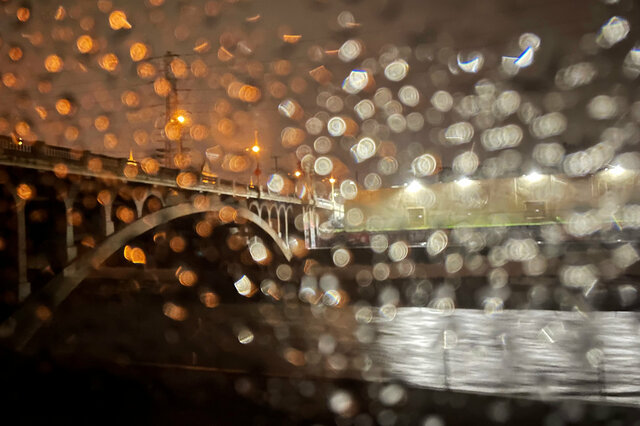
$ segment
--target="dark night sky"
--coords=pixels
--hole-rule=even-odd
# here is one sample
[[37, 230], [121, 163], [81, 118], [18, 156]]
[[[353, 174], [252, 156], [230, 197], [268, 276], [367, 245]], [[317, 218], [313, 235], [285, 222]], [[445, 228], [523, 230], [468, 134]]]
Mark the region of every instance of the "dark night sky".
[[[224, 153], [243, 153], [253, 142], [254, 129], [259, 131], [262, 148], [260, 160], [263, 170], [270, 172], [273, 165], [271, 155], [280, 155], [279, 166], [289, 173], [297, 166], [296, 150], [281, 145], [281, 132], [287, 127], [305, 128], [305, 121], [315, 115], [324, 120], [334, 115], [350, 116], [361, 124], [351, 107], [361, 99], [373, 97], [373, 91], [348, 96], [339, 86], [352, 69], [369, 67], [386, 51], [406, 59], [410, 66], [409, 76], [400, 83], [387, 81], [379, 64], [373, 71], [375, 88], [389, 87], [395, 96], [403, 84], [414, 84], [421, 96], [417, 107], [403, 107], [403, 116], [415, 111], [428, 119], [420, 130], [395, 132], [384, 129], [387, 116], [380, 110], [373, 119], [379, 124], [373, 138], [379, 143], [385, 142], [399, 163], [398, 173], [383, 178], [386, 186], [406, 181], [410, 162], [424, 148], [441, 156], [446, 167], [463, 148], [438, 144], [438, 132], [461, 119], [453, 110], [429, 120], [430, 98], [438, 90], [447, 90], [456, 100], [474, 92], [474, 84], [485, 77], [496, 83], [497, 90], [514, 89], [544, 111], [543, 95], [556, 89], [553, 84], [554, 73], [567, 64], [587, 60], [610, 70], [603, 83], [584, 91], [587, 98], [595, 91], [609, 92], [615, 89], [624, 56], [633, 45], [635, 30], [613, 49], [590, 52], [584, 48], [584, 34], [594, 34], [614, 13], [631, 19], [636, 13], [630, 0], [611, 5], [596, 1], [487, 1], [318, 1], [254, 0], [203, 1], [149, 0], [138, 2], [101, 0], [93, 1], [28, 2], [0, 1], [0, 69], [3, 83], [0, 87], [0, 134], [8, 134], [17, 127], [27, 136], [55, 144], [125, 157], [131, 148], [137, 160], [150, 155], [163, 146], [164, 98], [154, 93], [154, 81], [162, 75], [163, 53], [171, 50], [186, 66], [186, 73], [178, 81], [180, 107], [190, 113], [191, 127], [184, 139], [195, 165], [202, 164], [205, 150], [219, 145]], [[539, 35], [543, 42], [533, 65], [514, 78], [508, 78], [499, 71], [501, 55], [518, 55], [517, 38], [526, 31]], [[376, 171], [378, 158], [355, 165], [347, 150], [364, 133], [355, 133], [355, 139], [334, 138], [331, 155], [341, 158], [347, 167], [340, 178]], [[478, 74], [467, 74], [449, 66], [458, 54], [476, 50], [484, 54], [485, 63]], [[229, 96], [230, 81], [256, 86], [262, 94], [259, 101], [251, 104]], [[360, 39], [363, 50], [358, 58], [345, 64], [333, 53], [348, 39]], [[294, 99], [304, 108], [304, 118], [297, 122], [278, 114], [278, 103], [285, 99]], [[344, 101], [343, 111], [329, 112], [317, 102], [319, 96], [336, 95]], [[310, 78], [309, 71], [323, 64], [333, 74], [330, 83], [322, 85]], [[109, 24], [111, 13], [119, 10], [125, 13], [131, 29], [113, 30]], [[574, 143], [590, 136], [572, 129], [572, 122], [581, 129], [583, 110], [571, 119], [567, 138]], [[139, 41], [148, 47], [147, 59], [135, 62], [130, 55], [130, 47]], [[44, 59], [55, 53], [64, 62], [60, 72], [47, 72]], [[117, 56], [118, 66], [111, 72], [100, 67], [101, 59], [110, 52]], [[86, 54], [79, 53], [77, 39], [85, 34], [93, 39], [93, 49]], [[70, 99], [73, 111], [68, 116], [56, 113], [56, 100]], [[343, 11], [351, 12], [356, 24], [342, 29], [337, 19]], [[136, 71], [142, 63], [155, 66], [155, 77], [141, 78]], [[283, 34], [303, 36], [296, 45], [283, 42]], [[528, 154], [534, 138], [526, 134], [521, 149]], [[31, 11], [27, 22], [19, 22], [19, 6]], [[302, 144], [312, 149], [316, 135], [307, 134]], [[221, 45], [233, 56], [230, 60], [220, 60]], [[253, 158], [248, 160], [243, 177], [254, 169]], [[96, 120], [104, 122], [108, 118], [108, 126], [97, 129]], [[15, 55], [18, 46], [23, 54], [19, 60], [10, 59]], [[236, 176], [214, 164], [222, 175]], [[318, 48], [326, 53], [314, 58], [312, 52]], [[488, 156], [476, 147], [481, 160]], [[51, 84], [42, 94], [42, 82]], [[571, 106], [583, 108], [579, 100]], [[481, 131], [476, 127], [475, 143]], [[326, 123], [321, 135], [327, 135]]]

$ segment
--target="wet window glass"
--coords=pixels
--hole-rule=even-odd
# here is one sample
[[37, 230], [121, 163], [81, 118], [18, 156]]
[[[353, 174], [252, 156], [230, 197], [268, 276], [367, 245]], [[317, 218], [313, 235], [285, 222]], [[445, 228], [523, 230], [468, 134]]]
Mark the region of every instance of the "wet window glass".
[[536, 424], [637, 424], [640, 401], [640, 151], [640, 16], [634, 0], [512, 1], [348, 0], [86, 0], [32, 1], [0, 0], [0, 376], [7, 390], [0, 400], [24, 424], [54, 423], [235, 424], [383, 425]]

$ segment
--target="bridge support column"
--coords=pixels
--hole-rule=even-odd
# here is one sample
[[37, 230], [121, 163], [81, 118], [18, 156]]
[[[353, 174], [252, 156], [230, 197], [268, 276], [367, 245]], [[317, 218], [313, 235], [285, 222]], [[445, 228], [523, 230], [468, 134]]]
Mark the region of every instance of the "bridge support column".
[[286, 207], [285, 206], [284, 213], [284, 223], [285, 233], [284, 237], [285, 239], [285, 243], [289, 248], [289, 241], [288, 222], [288, 212]]
[[305, 244], [308, 249], [312, 249], [316, 248], [316, 229], [317, 225], [316, 220], [315, 209], [312, 207], [303, 208], [303, 220], [304, 226]]
[[15, 196], [17, 219], [17, 235], [18, 239], [17, 243], [18, 257], [18, 300], [21, 302], [27, 298], [31, 292], [31, 286], [27, 276], [27, 255], [26, 232], [26, 226], [25, 213], [26, 201]]
[[143, 212], [144, 204], [150, 194], [147, 188], [140, 187], [136, 187], [133, 192], [133, 200], [135, 204], [136, 208], [137, 216], [138, 219], [142, 217]]
[[105, 236], [109, 236], [114, 233], [115, 227], [114, 223], [111, 218], [112, 210], [112, 202], [102, 204], [104, 215], [103, 231]]
[[70, 197], [65, 198], [64, 201], [66, 212], [66, 242], [67, 264], [77, 257], [77, 248], [75, 244], [74, 229], [72, 214], [73, 212], [73, 205], [74, 199]]

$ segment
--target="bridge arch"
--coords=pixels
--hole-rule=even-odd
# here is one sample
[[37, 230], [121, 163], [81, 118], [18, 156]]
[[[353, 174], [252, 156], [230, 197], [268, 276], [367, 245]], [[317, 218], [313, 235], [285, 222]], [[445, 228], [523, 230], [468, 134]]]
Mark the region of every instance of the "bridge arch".
[[[35, 314], [44, 299], [52, 310], [63, 302], [74, 289], [96, 268], [132, 239], [160, 225], [179, 218], [195, 214], [218, 210], [228, 204], [211, 202], [209, 198], [206, 203], [198, 203], [186, 202], [164, 208], [139, 219], [125, 226], [109, 236], [98, 246], [93, 250], [85, 254], [69, 265], [57, 276], [47, 283], [39, 293], [38, 297], [27, 300], [23, 306], [4, 323], [13, 324], [15, 328], [10, 344], [18, 350], [22, 350], [26, 344], [44, 322]], [[278, 246], [287, 260], [291, 260], [292, 252], [286, 243], [270, 225], [255, 213], [247, 208], [235, 205], [230, 205], [237, 210], [237, 216], [254, 223], [270, 236]]]

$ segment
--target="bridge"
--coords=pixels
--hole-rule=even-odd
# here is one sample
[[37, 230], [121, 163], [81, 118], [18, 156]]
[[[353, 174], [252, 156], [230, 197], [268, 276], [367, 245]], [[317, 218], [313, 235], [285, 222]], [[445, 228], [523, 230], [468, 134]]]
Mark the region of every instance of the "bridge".
[[[221, 179], [206, 170], [149, 169], [132, 158], [114, 158], [41, 144], [21, 145], [7, 138], [0, 138], [0, 162], [10, 173], [0, 173], [0, 179], [15, 205], [18, 268], [17, 297], [20, 305], [0, 326], [0, 340], [11, 348], [23, 350], [37, 331], [49, 320], [50, 313], [68, 298], [81, 282], [99, 271], [109, 258], [138, 237], [169, 222], [197, 214], [221, 224], [252, 224], [256, 236], [244, 237], [255, 262], [259, 264], [273, 248], [287, 262], [302, 256], [306, 250], [333, 247], [337, 240], [345, 245], [333, 251], [335, 266], [342, 266], [334, 254], [361, 246], [372, 247], [371, 237], [382, 233], [409, 246], [424, 247], [433, 230], [449, 228], [488, 229], [496, 226], [535, 227], [551, 224], [570, 225], [570, 220], [563, 212], [573, 212], [576, 204], [597, 210], [597, 199], [614, 189], [622, 206], [636, 202], [637, 179], [634, 171], [625, 179], [606, 180], [603, 176], [574, 179], [558, 176], [518, 184], [518, 177], [503, 179], [493, 192], [486, 182], [465, 183], [464, 188], [457, 182], [363, 192], [342, 204], [311, 196], [302, 199], [293, 194], [276, 194], [266, 189]], [[385, 372], [347, 369], [341, 373], [343, 377], [375, 377], [379, 374], [425, 387], [487, 393], [505, 392], [526, 396], [592, 400], [637, 405], [638, 386], [634, 383], [640, 371], [632, 353], [624, 349], [624, 338], [614, 339], [609, 336], [629, 336], [638, 319], [634, 314], [539, 311], [503, 311], [497, 305], [493, 316], [479, 310], [455, 309], [451, 303], [439, 302], [425, 309], [397, 308], [387, 305], [366, 312], [356, 307], [342, 312], [347, 328], [336, 331], [354, 351], [365, 351]], [[29, 270], [42, 266], [37, 257], [27, 256], [27, 212], [30, 204], [46, 203], [45, 210], [61, 210], [65, 217], [64, 247], [66, 264], [33, 295], [28, 276]], [[450, 273], [448, 265], [428, 264], [409, 271], [418, 279], [450, 276], [484, 278], [486, 269]], [[587, 342], [587, 364], [582, 382], [564, 386], [584, 365], [581, 335], [590, 335], [582, 317], [599, 326], [598, 335]], [[379, 338], [373, 346], [352, 340], [360, 322], [371, 326]], [[604, 221], [597, 222], [597, 229], [614, 224], [633, 229], [638, 227], [633, 214], [623, 214], [617, 220], [614, 212]], [[500, 373], [500, 360], [510, 363], [521, 359], [524, 353], [527, 360], [510, 375]], [[264, 306], [257, 308], [235, 306], [235, 313], [219, 310], [220, 315], [238, 315], [241, 311], [254, 318]], [[408, 276], [398, 267], [378, 279], [377, 263], [372, 271], [376, 281]], [[372, 269], [364, 262], [341, 274], [358, 281], [358, 271]], [[550, 365], [546, 370], [539, 365], [542, 359], [562, 363], [564, 369]], [[537, 395], [538, 375], [546, 385], [546, 395]], [[291, 331], [305, 336], [309, 331], [292, 322]], [[333, 273], [327, 265], [315, 268], [320, 275]], [[525, 325], [521, 329], [508, 331], [512, 320]], [[523, 272], [504, 266], [510, 275], [517, 278]], [[456, 211], [473, 211], [475, 216], [456, 216]], [[78, 220], [78, 211], [85, 211], [89, 217]], [[478, 373], [473, 377], [463, 374], [468, 368]], [[422, 366], [416, 376], [413, 361]], [[563, 190], [559, 193], [553, 188], [557, 181]], [[434, 209], [434, 197], [443, 204]], [[472, 352], [478, 357], [471, 359], [466, 355]], [[319, 321], [309, 316], [308, 324]]]
[[[117, 158], [38, 143], [31, 145], [0, 136], [0, 165], [6, 168], [0, 177], [15, 206], [17, 265], [17, 300], [23, 305], [5, 324], [27, 325], [27, 331], [13, 334], [22, 336], [20, 345], [27, 341], [40, 324], [35, 313], [44, 299], [50, 308], [56, 308], [77, 285], [130, 240], [169, 221], [196, 214], [205, 214], [221, 223], [251, 223], [268, 237], [282, 256], [289, 262], [296, 252], [315, 247], [316, 200], [308, 197], [302, 199], [291, 193], [279, 194], [259, 186], [243, 184], [219, 178], [205, 166], [202, 170], [181, 170], [162, 167], [157, 164], [145, 165], [132, 158]], [[52, 209], [64, 209], [65, 219], [64, 243], [66, 259], [62, 272], [49, 281], [38, 293], [31, 295], [31, 285], [28, 276], [35, 259], [27, 255], [28, 230], [26, 224], [26, 213], [29, 203], [47, 203], [40, 213], [45, 214]], [[295, 236], [294, 224], [297, 220], [305, 239]], [[319, 200], [316, 207], [321, 210], [335, 207]], [[263, 252], [268, 244], [255, 239]], [[78, 227], [84, 227], [84, 235], [77, 235]], [[78, 211], [89, 212], [90, 217], [82, 217]]]

